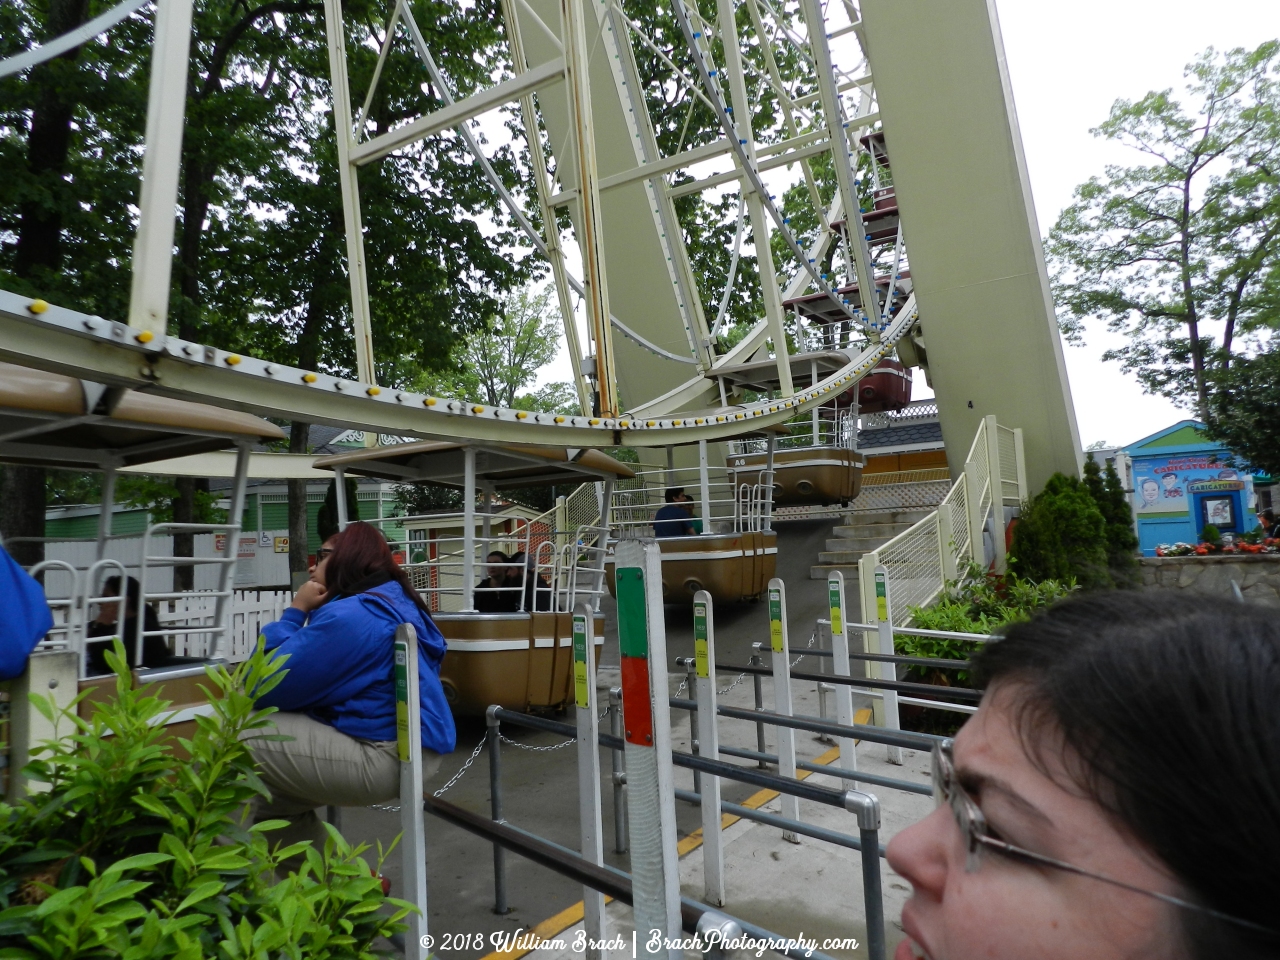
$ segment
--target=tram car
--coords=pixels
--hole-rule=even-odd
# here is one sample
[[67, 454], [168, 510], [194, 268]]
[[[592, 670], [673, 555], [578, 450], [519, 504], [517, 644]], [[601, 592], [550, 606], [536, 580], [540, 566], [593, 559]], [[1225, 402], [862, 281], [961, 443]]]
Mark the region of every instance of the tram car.
[[[432, 513], [375, 520], [397, 552], [404, 552], [406, 570], [426, 601], [449, 647], [440, 674], [446, 695], [455, 714], [479, 716], [491, 703], [522, 712], [557, 710], [572, 700], [572, 612], [576, 604], [587, 603], [593, 611], [593, 649], [603, 645], [604, 621], [598, 610], [603, 584], [611, 491], [615, 483], [635, 477], [631, 467], [599, 451], [454, 442], [419, 441], [351, 451], [315, 460], [316, 468], [333, 470], [340, 485], [346, 473], [410, 484], [429, 484], [457, 491], [460, 506]], [[544, 513], [532, 514], [495, 503], [503, 490], [550, 486], [573, 491]]]
[[[141, 553], [136, 565], [108, 558], [114, 502], [116, 471], [182, 456], [234, 448], [238, 451], [228, 519], [236, 522], [242, 513], [251, 445], [284, 439], [280, 428], [255, 416], [136, 391], [117, 391], [102, 385], [0, 362], [0, 464], [101, 473], [102, 492], [97, 534], [90, 542], [93, 561], [78, 565], [66, 560], [44, 560], [29, 571], [44, 579], [56, 625], [32, 656], [25, 676], [0, 684], [10, 703], [6, 796], [17, 796], [31, 745], [53, 737], [55, 729], [28, 705], [28, 692], [50, 695], [64, 707], [81, 694], [76, 713], [87, 720], [96, 704], [114, 695], [115, 676], [93, 675], [89, 626], [103, 604], [117, 604], [116, 631], [127, 623], [129, 577], [139, 582], [136, 611], [174, 606], [177, 600], [199, 600], [206, 608], [197, 616], [150, 622], [147, 615], [134, 616], [135, 637], [121, 638], [134, 653], [133, 675], [136, 685], [153, 688], [174, 705], [163, 721], [174, 737], [192, 736], [196, 716], [209, 712], [204, 665], [221, 661], [227, 656], [229, 604], [239, 523], [209, 524], [150, 523], [141, 537]], [[214, 589], [197, 592], [155, 588], [153, 572], [179, 566], [213, 568]], [[212, 541], [213, 549], [193, 558], [165, 555], [159, 544], [177, 531]], [[143, 650], [158, 636], [170, 653], [143, 666]], [[118, 577], [118, 591], [106, 593], [104, 583]], [[108, 642], [111, 636], [96, 636], [93, 644]], [[10, 548], [24, 539], [10, 538]]]

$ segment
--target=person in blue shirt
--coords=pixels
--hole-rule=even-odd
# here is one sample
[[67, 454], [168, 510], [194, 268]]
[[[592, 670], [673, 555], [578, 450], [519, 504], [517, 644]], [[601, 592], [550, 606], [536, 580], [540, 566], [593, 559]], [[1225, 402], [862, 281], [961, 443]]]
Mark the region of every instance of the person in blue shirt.
[[655, 538], [662, 538], [694, 535], [697, 531], [693, 522], [690, 509], [684, 505], [692, 502], [692, 498], [687, 495], [681, 486], [667, 489], [665, 496], [666, 504], [655, 513], [653, 524]]
[[[424, 602], [395, 560], [383, 535], [369, 524], [356, 522], [324, 543], [309, 581], [301, 585], [281, 619], [262, 628], [266, 649], [286, 658], [284, 680], [257, 701], [260, 707], [278, 707], [271, 726], [245, 735], [272, 799], [255, 803], [254, 820], [287, 819], [292, 825], [273, 836], [273, 842], [291, 843], [307, 838], [321, 846], [326, 835], [315, 810], [321, 805], [362, 806], [392, 800], [400, 794], [394, 687], [393, 640], [398, 625], [411, 623], [417, 632], [424, 780], [438, 769], [442, 756], [455, 748], [455, 727], [438, 674], [447, 647]], [[282, 741], [262, 739], [263, 734], [291, 737]]]
[[53, 618], [42, 587], [0, 546], [0, 595], [4, 616], [0, 624], [0, 681], [20, 677], [25, 671], [28, 658], [31, 652], [53, 627]]

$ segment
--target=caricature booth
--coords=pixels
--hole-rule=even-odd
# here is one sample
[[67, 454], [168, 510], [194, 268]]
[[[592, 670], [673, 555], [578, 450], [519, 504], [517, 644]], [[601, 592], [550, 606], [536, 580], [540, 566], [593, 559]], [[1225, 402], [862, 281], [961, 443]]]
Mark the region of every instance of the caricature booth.
[[1206, 524], [1213, 524], [1221, 533], [1242, 534], [1258, 525], [1252, 474], [1233, 464], [1230, 451], [1204, 437], [1202, 423], [1186, 419], [1124, 448], [1132, 461], [1133, 503], [1142, 554], [1153, 556], [1157, 545], [1198, 541]]

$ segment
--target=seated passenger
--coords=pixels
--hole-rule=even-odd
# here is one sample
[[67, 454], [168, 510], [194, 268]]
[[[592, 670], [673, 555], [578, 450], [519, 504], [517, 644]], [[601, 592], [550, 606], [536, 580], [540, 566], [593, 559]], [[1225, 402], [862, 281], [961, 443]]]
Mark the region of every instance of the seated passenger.
[[520, 591], [518, 585], [514, 587], [508, 584], [507, 576], [511, 560], [502, 551], [492, 551], [487, 556], [487, 576], [477, 585], [474, 596], [474, 605], [477, 611], [484, 613], [506, 613], [518, 611], [520, 606]]
[[[131, 576], [127, 578], [125, 594], [126, 607], [123, 628], [120, 623], [119, 601], [101, 600], [95, 619], [89, 622], [86, 634], [87, 638], [120, 636], [124, 644], [130, 667], [137, 666], [136, 652], [137, 648], [138, 609], [141, 597], [141, 585], [137, 579]], [[145, 604], [143, 610], [143, 657], [141, 666], [157, 667], [172, 657], [166, 639], [155, 632], [162, 629], [152, 604]], [[112, 673], [104, 654], [114, 646], [111, 639], [86, 643], [88, 677]], [[120, 597], [120, 576], [112, 576], [103, 581], [100, 597]]]
[[[355, 522], [324, 543], [309, 581], [301, 586], [281, 619], [262, 628], [267, 649], [288, 656], [284, 680], [258, 700], [258, 705], [278, 707], [273, 726], [245, 735], [272, 799], [255, 801], [255, 820], [287, 819], [292, 826], [272, 835], [272, 842], [290, 843], [305, 839], [322, 844], [326, 834], [314, 810], [320, 805], [363, 806], [397, 798], [400, 778], [396, 733], [393, 640], [398, 625], [411, 623], [417, 632], [424, 780], [438, 769], [442, 755], [455, 749], [455, 728], [438, 674], [447, 646], [422, 599], [394, 559], [383, 535], [367, 523]], [[265, 734], [281, 734], [291, 739], [280, 741], [260, 739]]]
[[535, 560], [521, 550], [510, 559], [514, 567], [509, 568], [509, 582], [519, 589], [523, 580], [523, 602], [520, 608], [525, 611], [537, 611], [544, 612], [552, 610], [551, 586], [545, 578], [537, 573]]
[[692, 498], [687, 495], [682, 487], [668, 488], [665, 495], [666, 504], [658, 510], [654, 517], [653, 525], [655, 537], [662, 538], [694, 535], [697, 531], [692, 520], [691, 510], [683, 504], [692, 503]]
[[973, 658], [975, 685], [986, 689], [979, 708], [954, 738], [934, 745], [935, 811], [889, 841], [887, 863], [915, 888], [901, 915], [907, 938], [895, 956], [997, 960], [1258, 960], [1280, 956], [1280, 710], [1280, 626], [1269, 608], [1186, 593], [1115, 591], [1079, 595], [1006, 629], [1005, 637], [984, 646]]
[[20, 677], [25, 671], [27, 659], [32, 651], [54, 626], [53, 618], [41, 585], [22, 568], [0, 544], [0, 596], [6, 598], [3, 620], [0, 620], [0, 681]]

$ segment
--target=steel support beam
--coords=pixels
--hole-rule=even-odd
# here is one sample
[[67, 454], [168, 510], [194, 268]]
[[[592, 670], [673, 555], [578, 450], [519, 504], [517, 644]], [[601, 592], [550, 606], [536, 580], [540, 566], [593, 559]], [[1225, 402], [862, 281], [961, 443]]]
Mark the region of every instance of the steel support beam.
[[142, 180], [139, 201], [139, 225], [134, 242], [128, 324], [148, 338], [165, 336], [170, 295], [176, 208], [181, 161], [193, 0], [160, 0], [157, 5], [149, 87]]

